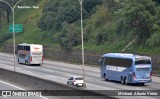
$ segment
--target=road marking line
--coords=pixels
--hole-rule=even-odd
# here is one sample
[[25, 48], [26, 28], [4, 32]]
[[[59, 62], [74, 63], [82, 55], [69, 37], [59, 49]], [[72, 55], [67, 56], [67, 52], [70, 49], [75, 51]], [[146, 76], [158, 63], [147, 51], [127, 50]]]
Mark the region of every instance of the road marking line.
[[8, 83], [0, 80], [0, 82], [5, 84], [16, 88], [21, 90], [25, 90], [25, 89], [18, 87], [14, 85]]
[[43, 70], [49, 72], [54, 72], [52, 70], [42, 69]]
[[[16, 88], [22, 90], [26, 90], [24, 89], [11, 84], [0, 80], [0, 82], [5, 84]], [[45, 99], [49, 99], [43, 96], [38, 96]]]
[[45, 76], [53, 78], [58, 78], [58, 77], [51, 75], [45, 75]]

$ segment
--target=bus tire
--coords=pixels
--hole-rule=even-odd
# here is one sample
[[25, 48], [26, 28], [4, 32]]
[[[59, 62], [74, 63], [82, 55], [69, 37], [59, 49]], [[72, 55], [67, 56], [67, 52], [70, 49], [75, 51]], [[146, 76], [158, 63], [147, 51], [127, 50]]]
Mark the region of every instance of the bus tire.
[[145, 83], [141, 83], [138, 85], [143, 86], [144, 86]]
[[125, 78], [121, 77], [121, 84], [124, 85], [124, 79]]
[[27, 60], [27, 65], [30, 66], [30, 62], [28, 61]]
[[19, 62], [19, 58], [18, 60], [18, 64], [21, 64]]
[[26, 59], [25, 64], [28, 65], [29, 65], [29, 63]]
[[124, 79], [124, 84], [128, 85], [128, 80], [126, 76]]
[[27, 65], [26, 59], [25, 61], [25, 65]]
[[103, 76], [105, 81], [108, 81], [107, 77], [106, 79], [106, 74], [103, 75], [105, 76]]

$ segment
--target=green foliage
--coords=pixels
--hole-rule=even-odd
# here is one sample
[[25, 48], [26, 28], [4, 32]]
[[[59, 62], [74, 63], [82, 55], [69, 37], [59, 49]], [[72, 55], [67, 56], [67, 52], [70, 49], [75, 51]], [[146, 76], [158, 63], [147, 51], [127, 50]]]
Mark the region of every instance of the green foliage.
[[[85, 49], [100, 51], [105, 51], [118, 52], [125, 48], [126, 46], [136, 38], [136, 42], [127, 49], [128, 52], [148, 52], [153, 53], [158, 51], [160, 39], [160, 6], [155, 2], [158, 0], [83, 0], [83, 15], [84, 37], [84, 43]], [[20, 5], [29, 4], [33, 5], [37, 4], [41, 7], [38, 9], [30, 10], [26, 9], [20, 10], [22, 9], [16, 9], [15, 14], [16, 19], [15, 20], [16, 23], [24, 23], [24, 33], [16, 34], [16, 43], [40, 43], [44, 45], [51, 46], [55, 45], [62, 48], [66, 50], [70, 50], [73, 48], [81, 48], [81, 39], [80, 4], [79, 0], [27, 0]], [[11, 36], [5, 36], [0, 33], [0, 43], [3, 42]], [[6, 22], [5, 23], [5, 28], [2, 29], [2, 33], [8, 31], [8, 26]], [[150, 46], [155, 50], [149, 50]], [[6, 10], [6, 8], [0, 10]], [[9, 42], [12, 42], [11, 38]], [[8, 19], [3, 19], [6, 21]]]
[[95, 6], [97, 5], [101, 5], [103, 1], [104, 0], [84, 0], [83, 2], [83, 6], [84, 8], [87, 12], [92, 14], [92, 13], [96, 11]]
[[159, 26], [160, 26], [160, 5], [158, 8], [157, 6], [156, 13], [156, 21]]
[[[74, 46], [76, 46], [80, 44], [80, 31], [77, 29], [73, 29], [77, 27], [76, 26], [72, 26], [72, 23], [79, 22], [80, 18], [81, 18], [80, 13], [80, 5], [79, 1], [71, 0], [64, 0], [60, 1], [57, 0], [50, 2], [45, 7], [43, 10], [43, 15], [39, 21], [38, 23], [38, 27], [43, 31], [47, 31], [51, 34], [47, 36], [51, 36], [53, 40], [53, 42], [56, 42], [60, 44], [63, 49], [70, 49]], [[85, 0], [83, 3], [83, 19], [87, 19], [95, 10], [96, 5], [101, 4], [102, 2], [102, 0], [93, 1], [89, 0]], [[67, 22], [68, 27], [65, 25]], [[59, 33], [61, 34], [56, 34]]]
[[127, 34], [130, 33], [138, 37], [137, 41], [140, 43], [142, 43], [146, 41], [146, 39], [148, 39], [152, 33], [153, 31], [154, 33], [154, 28], [153, 30], [155, 18], [154, 17], [156, 10], [155, 12], [155, 7], [153, 2], [150, 0], [129, 0], [125, 3], [127, 3], [126, 7], [125, 5], [123, 9], [125, 11], [124, 16], [124, 17], [120, 23], [120, 25], [118, 29], [118, 32], [123, 31], [123, 33]]
[[62, 28], [62, 23], [65, 22], [71, 23], [77, 21], [80, 17], [80, 11], [78, 7], [79, 7], [77, 2], [70, 0], [65, 1], [67, 0], [62, 1], [64, 2], [58, 1], [54, 0], [56, 1], [49, 2], [47, 6], [45, 7], [43, 11], [43, 15], [42, 17], [38, 23], [38, 27], [45, 31], [45, 30], [50, 31], [52, 30], [53, 32], [57, 32], [61, 30]]
[[157, 32], [151, 35], [151, 36], [147, 41], [148, 48], [149, 47], [159, 47], [160, 43], [160, 32]]
[[74, 24], [69, 25], [67, 24], [66, 23], [65, 27], [62, 32], [61, 35], [60, 34], [58, 38], [61, 46], [61, 47], [66, 50], [71, 50], [72, 48], [73, 47], [74, 47], [80, 44], [81, 42], [80, 31], [74, 27]]
[[5, 41], [12, 37], [12, 34], [7, 33], [9, 34], [5, 33], [0, 33], [0, 46], [2, 46]]
[[92, 14], [91, 18], [87, 20], [86, 26], [84, 30], [85, 30], [84, 33], [85, 37], [84, 35], [84, 40], [97, 45], [103, 44], [108, 41], [109, 41], [110, 37], [115, 33], [113, 32], [115, 28], [114, 23], [110, 22], [111, 20], [111, 15], [108, 8], [107, 9], [104, 5], [102, 6], [97, 6], [96, 8], [96, 12], [93, 14]]
[[55, 23], [56, 21], [54, 17], [54, 13], [50, 12], [46, 13], [42, 16], [42, 17], [38, 24], [38, 27], [42, 29], [43, 30], [47, 30], [48, 31], [52, 29], [54, 25], [54, 21]]

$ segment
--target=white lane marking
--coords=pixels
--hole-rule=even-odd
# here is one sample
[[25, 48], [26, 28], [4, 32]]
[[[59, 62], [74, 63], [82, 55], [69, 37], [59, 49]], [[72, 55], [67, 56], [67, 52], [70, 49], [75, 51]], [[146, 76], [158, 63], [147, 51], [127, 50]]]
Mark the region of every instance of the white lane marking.
[[8, 83], [0, 80], [0, 82], [13, 87], [21, 90], [25, 90], [25, 89], [18, 87], [14, 85]]
[[59, 78], [57, 76], [49, 75], [45, 75], [45, 76], [53, 78]]
[[[26, 90], [24, 89], [11, 84], [0, 80], [0, 82], [13, 87], [21, 90]], [[45, 99], [49, 99], [43, 96], [38, 96]]]
[[[44, 75], [47, 77], [51, 78], [55, 80], [55, 79], [59, 79], [55, 81], [61, 80], [60, 81], [67, 81], [65, 79], [67, 78], [64, 79], [63, 77], [59, 77], [51, 75]], [[63, 83], [65, 82], [61, 82]]]
[[145, 90], [147, 89], [141, 88], [133, 88], [136, 90]]
[[51, 70], [45, 69], [41, 69], [48, 72], [54, 72]]

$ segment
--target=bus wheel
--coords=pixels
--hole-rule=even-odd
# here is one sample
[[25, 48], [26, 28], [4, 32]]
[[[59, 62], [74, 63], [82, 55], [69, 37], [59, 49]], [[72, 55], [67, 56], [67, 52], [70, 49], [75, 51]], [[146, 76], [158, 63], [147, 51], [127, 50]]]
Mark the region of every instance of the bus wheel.
[[30, 66], [29, 60], [28, 62], [27, 60], [27, 65]]
[[26, 59], [25, 61], [25, 66], [26, 64]]
[[124, 82], [124, 84], [128, 85], [128, 81], [127, 77], [125, 77]]
[[28, 65], [28, 61], [26, 59], [25, 64]]
[[141, 83], [138, 85], [143, 86], [144, 86], [145, 83]]
[[105, 76], [103, 76], [105, 81], [108, 81], [107, 77], [106, 79], [106, 74], [103, 75]]
[[125, 85], [124, 84], [124, 80], [122, 76], [121, 78], [121, 84]]
[[19, 65], [20, 63], [19, 62], [19, 58], [18, 61]]

